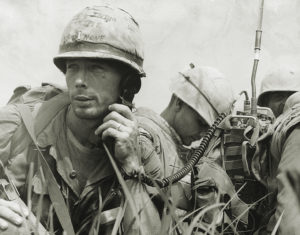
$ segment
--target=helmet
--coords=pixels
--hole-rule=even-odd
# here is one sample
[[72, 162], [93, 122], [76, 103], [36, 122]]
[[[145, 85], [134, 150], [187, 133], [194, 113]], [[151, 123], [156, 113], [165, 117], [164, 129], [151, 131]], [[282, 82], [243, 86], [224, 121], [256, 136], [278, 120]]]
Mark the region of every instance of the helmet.
[[300, 103], [300, 92], [297, 92], [295, 93], [288, 97], [288, 98], [285, 103], [284, 110], [283, 108], [283, 113], [287, 111], [288, 110], [292, 109], [295, 105], [299, 105]]
[[280, 67], [280, 68], [271, 73], [270, 73], [264, 77], [261, 83], [260, 92], [257, 102], [258, 105], [262, 105], [263, 99], [264, 96], [272, 92], [286, 92], [293, 93], [299, 91], [300, 91], [300, 77], [299, 75], [300, 73], [291, 68], [285, 67]]
[[172, 80], [170, 90], [174, 94], [192, 108], [206, 121], [208, 125], [212, 125], [215, 120], [220, 113], [224, 112], [229, 113], [233, 102], [234, 101], [233, 92], [230, 84], [219, 71], [213, 68], [209, 67], [199, 67], [192, 65], [190, 68], [181, 72]]
[[112, 59], [122, 62], [131, 67], [140, 76], [138, 77], [144, 76], [143, 65], [143, 59], [144, 59], [142, 42], [138, 23], [133, 18], [129, 13], [121, 9], [108, 6], [95, 6], [91, 7], [88, 7], [76, 15], [67, 26], [64, 31], [59, 48], [59, 52], [57, 56], [54, 57], [54, 63], [61, 71], [65, 72], [65, 60], [69, 58], [89, 58]]

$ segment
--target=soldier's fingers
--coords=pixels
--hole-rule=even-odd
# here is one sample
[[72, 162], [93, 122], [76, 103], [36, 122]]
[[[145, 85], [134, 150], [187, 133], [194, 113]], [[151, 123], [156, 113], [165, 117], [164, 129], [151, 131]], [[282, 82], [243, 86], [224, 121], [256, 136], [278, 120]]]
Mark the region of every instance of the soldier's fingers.
[[106, 122], [110, 120], [113, 120], [125, 126], [131, 127], [134, 126], [134, 121], [131, 120], [123, 116], [119, 113], [117, 111], [113, 111], [109, 113], [103, 120], [103, 122]]
[[124, 131], [128, 131], [128, 127], [125, 126], [120, 123], [119, 123], [114, 120], [108, 120], [110, 121], [105, 122], [96, 129], [95, 134], [97, 135], [101, 135], [103, 131], [104, 131], [109, 128], [113, 128], [121, 132]]
[[97, 135], [101, 135], [103, 131], [109, 128], [111, 128], [118, 129], [121, 124], [116, 122], [115, 120], [109, 120], [107, 121], [102, 124], [95, 130], [95, 134]]
[[125, 132], [121, 132], [113, 128], [109, 128], [104, 131], [103, 131], [102, 135], [102, 139], [104, 140], [108, 138], [109, 137], [111, 137], [115, 139], [127, 138], [130, 136]]
[[4, 220], [1, 218], [0, 219], [0, 229], [2, 230], [6, 230], [8, 227], [8, 223]]
[[8, 207], [9, 208], [16, 213], [22, 216], [24, 215], [26, 218], [29, 214], [29, 212], [27, 208], [23, 206], [22, 206], [16, 201], [9, 201], [1, 199], [0, 200], [0, 206]]
[[1, 218], [11, 222], [12, 223], [18, 226], [22, 224], [23, 220], [23, 218], [19, 215], [13, 211], [9, 208], [4, 206], [0, 206], [0, 216]]
[[122, 104], [118, 104], [117, 103], [110, 105], [108, 109], [111, 111], [115, 111], [119, 113], [126, 118], [130, 120], [134, 120], [134, 116], [132, 112], [128, 106]]

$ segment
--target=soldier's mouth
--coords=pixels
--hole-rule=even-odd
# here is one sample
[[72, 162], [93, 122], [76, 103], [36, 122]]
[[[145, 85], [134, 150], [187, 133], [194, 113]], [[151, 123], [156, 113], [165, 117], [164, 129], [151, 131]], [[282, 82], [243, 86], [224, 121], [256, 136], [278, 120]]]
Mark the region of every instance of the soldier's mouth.
[[81, 101], [88, 101], [93, 100], [93, 98], [88, 96], [82, 95], [76, 95], [74, 98], [74, 100]]

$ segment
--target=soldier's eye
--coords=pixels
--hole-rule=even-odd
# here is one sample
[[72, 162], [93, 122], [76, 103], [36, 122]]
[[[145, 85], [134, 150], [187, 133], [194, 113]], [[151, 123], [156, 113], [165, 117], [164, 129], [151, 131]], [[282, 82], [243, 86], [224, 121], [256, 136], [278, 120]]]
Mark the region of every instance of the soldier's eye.
[[69, 71], [73, 71], [77, 69], [78, 69], [79, 66], [77, 64], [73, 63], [69, 64], [67, 64], [67, 73]]
[[103, 72], [104, 69], [101, 65], [95, 64], [91, 66], [91, 69], [95, 72]]

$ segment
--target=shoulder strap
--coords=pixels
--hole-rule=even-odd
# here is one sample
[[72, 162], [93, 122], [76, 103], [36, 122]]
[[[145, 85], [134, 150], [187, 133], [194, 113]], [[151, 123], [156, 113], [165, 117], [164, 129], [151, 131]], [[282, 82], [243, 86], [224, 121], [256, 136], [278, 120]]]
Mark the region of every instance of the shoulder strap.
[[34, 130], [35, 136], [38, 136], [49, 124], [52, 120], [61, 110], [67, 106], [70, 102], [68, 94], [65, 92], [60, 94], [59, 94], [47, 101], [43, 103], [39, 109], [34, 121]]
[[[61, 192], [53, 174], [46, 160], [37, 143], [36, 137], [34, 129], [34, 123], [30, 108], [23, 104], [17, 104], [18, 110], [19, 110], [24, 124], [29, 134], [32, 139], [34, 144], [38, 151], [43, 171], [48, 182], [47, 187], [48, 187], [49, 195], [56, 213], [63, 228], [67, 233], [69, 235], [75, 235], [75, 234], [69, 213], [65, 202]], [[42, 128], [37, 130], [40, 131], [43, 129], [42, 126], [47, 126], [39, 124], [36, 128]], [[43, 113], [51, 114], [52, 113], [48, 111]], [[46, 119], [52, 120], [51, 116]]]

